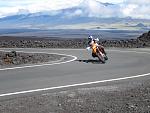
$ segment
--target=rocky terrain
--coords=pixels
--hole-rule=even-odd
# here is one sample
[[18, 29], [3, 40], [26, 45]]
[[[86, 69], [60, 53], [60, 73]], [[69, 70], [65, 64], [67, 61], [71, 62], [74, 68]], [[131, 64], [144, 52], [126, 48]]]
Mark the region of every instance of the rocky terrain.
[[62, 56], [53, 54], [49, 54], [37, 53], [23, 53], [14, 51], [8, 52], [6, 52], [0, 51], [0, 68], [8, 67], [13, 66], [27, 64], [37, 64], [47, 62], [53, 61], [60, 60]]
[[50, 38], [42, 37], [44, 38], [23, 37], [11, 37], [7, 36], [9, 37], [0, 37], [0, 47], [3, 48], [82, 48], [86, 47], [87, 40], [85, 39], [63, 39], [65, 38], [61, 39], [59, 38], [53, 39], [55, 38]]
[[[5, 36], [1, 36], [0, 39], [0, 48], [86, 48], [88, 41], [87, 39], [68, 39], [45, 37], [40, 38], [32, 37], [17, 37]], [[150, 31], [148, 32], [143, 34], [135, 39], [120, 39], [114, 40], [116, 39], [107, 40], [101, 39], [99, 43], [103, 45], [105, 47], [114, 47], [131, 48], [149, 47], [150, 47]]]

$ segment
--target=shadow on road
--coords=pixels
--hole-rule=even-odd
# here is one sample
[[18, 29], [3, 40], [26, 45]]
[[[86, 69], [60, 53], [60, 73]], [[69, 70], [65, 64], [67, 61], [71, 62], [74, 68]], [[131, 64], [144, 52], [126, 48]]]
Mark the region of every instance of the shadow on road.
[[89, 59], [87, 60], [77, 60], [75, 61], [86, 63], [99, 64], [103, 64], [97, 59], [93, 60], [95, 59]]

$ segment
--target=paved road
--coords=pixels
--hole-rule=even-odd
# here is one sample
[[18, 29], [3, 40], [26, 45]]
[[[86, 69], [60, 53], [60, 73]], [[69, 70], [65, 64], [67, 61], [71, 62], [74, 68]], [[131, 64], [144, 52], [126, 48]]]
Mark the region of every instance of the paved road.
[[[38, 67], [26, 68], [10, 70], [1, 70], [0, 73], [0, 95], [3, 94], [11, 93], [16, 92], [25, 91], [38, 89], [55, 87], [59, 86], [63, 86], [75, 84], [86, 83], [97, 81], [120, 78], [139, 75], [143, 74], [150, 73], [150, 53], [149, 49], [145, 50], [139, 49], [134, 49], [130, 50], [126, 49], [121, 49], [117, 50], [113, 49], [108, 49], [107, 51], [109, 59], [106, 64], [102, 64], [98, 63], [97, 62], [92, 60], [92, 58], [89, 53], [85, 50], [80, 49], [80, 50], [68, 50], [42, 49], [15, 49], [16, 51], [35, 52], [39, 52], [58, 53], [72, 55], [77, 57], [77, 60], [68, 63], [53, 65], [40, 66]], [[69, 60], [71, 59], [70, 57]]]

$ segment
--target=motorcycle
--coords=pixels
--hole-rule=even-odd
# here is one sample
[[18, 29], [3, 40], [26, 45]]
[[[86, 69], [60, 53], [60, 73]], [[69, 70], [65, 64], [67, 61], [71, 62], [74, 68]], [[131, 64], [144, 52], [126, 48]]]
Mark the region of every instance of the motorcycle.
[[108, 58], [106, 54], [107, 53], [102, 52], [97, 46], [97, 52], [96, 56], [97, 56], [100, 62], [105, 63], [106, 60], [108, 60]]
[[[97, 47], [97, 53], [96, 54], [92, 53], [92, 57], [94, 58], [97, 57], [98, 58], [100, 62], [105, 63], [106, 61], [107, 59], [108, 61], [108, 58], [105, 52], [101, 50], [101, 49]], [[90, 51], [92, 49], [89, 47], [85, 48], [89, 51], [91, 52], [90, 53], [93, 51]]]
[[[108, 60], [108, 58], [104, 50], [104, 48], [100, 47], [96, 47], [96, 54], [94, 53], [92, 53], [93, 58], [94, 57], [98, 57], [99, 61], [103, 63], [105, 63], [106, 60]], [[89, 36], [88, 39], [88, 43], [89, 47], [85, 48], [89, 51], [91, 48], [92, 42], [93, 44], [94, 38], [91, 36]], [[98, 42], [99, 40], [97, 37], [95, 40], [96, 41]]]

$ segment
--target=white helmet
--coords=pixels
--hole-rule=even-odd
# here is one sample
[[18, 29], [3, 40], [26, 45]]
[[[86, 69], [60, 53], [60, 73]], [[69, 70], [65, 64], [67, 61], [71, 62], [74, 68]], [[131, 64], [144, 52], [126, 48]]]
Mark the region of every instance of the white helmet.
[[89, 39], [93, 39], [93, 36], [90, 35], [88, 38]]

